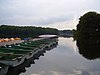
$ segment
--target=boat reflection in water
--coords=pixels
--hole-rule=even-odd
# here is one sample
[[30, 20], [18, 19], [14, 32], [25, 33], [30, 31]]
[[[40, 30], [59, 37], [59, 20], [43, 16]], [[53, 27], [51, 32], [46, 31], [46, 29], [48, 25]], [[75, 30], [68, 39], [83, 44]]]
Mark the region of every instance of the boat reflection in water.
[[41, 51], [39, 52], [29, 59], [24, 61], [24, 63], [18, 66], [14, 67], [10, 67], [6, 75], [20, 75], [18, 74], [26, 72], [26, 68], [32, 67], [31, 66], [31, 64], [35, 64], [34, 60], [38, 59], [36, 60], [38, 60], [40, 56], [44, 56], [44, 52], [45, 54], [47, 50], [48, 51], [52, 49], [57, 47], [58, 43], [58, 40], [57, 42], [47, 46]]
[[100, 38], [98, 37], [84, 37], [86, 38], [79, 37], [77, 40], [77, 45], [79, 49], [79, 53], [84, 57], [90, 60], [94, 60], [95, 59], [100, 58]]

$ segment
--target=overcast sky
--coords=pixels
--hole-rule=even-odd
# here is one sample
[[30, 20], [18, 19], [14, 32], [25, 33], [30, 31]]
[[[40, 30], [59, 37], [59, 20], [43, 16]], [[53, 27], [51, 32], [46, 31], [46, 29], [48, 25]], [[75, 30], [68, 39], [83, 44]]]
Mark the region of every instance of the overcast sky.
[[71, 29], [75, 28], [78, 22], [78, 18], [85, 13], [89, 11], [93, 11], [100, 12], [100, 0], [0, 0], [0, 26], [1, 24], [14, 25], [26, 25], [37, 26], [52, 27], [60, 29]]

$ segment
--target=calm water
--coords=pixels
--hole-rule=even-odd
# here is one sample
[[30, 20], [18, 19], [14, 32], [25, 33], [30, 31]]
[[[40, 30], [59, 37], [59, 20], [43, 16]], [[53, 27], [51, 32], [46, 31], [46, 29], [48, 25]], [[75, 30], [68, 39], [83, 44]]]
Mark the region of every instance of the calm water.
[[[47, 51], [45, 51], [47, 52], [43, 54], [38, 58], [34, 60], [33, 58], [30, 59], [31, 61], [26, 62], [24, 65], [20, 66], [17, 68], [12, 69], [10, 73], [8, 71], [8, 74], [6, 75], [100, 75], [100, 59], [98, 59], [90, 60], [84, 57], [80, 54], [75, 41], [73, 41], [73, 38], [59, 38], [58, 45], [57, 47], [52, 49], [53, 50]], [[23, 66], [25, 65], [26, 67]], [[11, 73], [12, 71], [12, 74]]]

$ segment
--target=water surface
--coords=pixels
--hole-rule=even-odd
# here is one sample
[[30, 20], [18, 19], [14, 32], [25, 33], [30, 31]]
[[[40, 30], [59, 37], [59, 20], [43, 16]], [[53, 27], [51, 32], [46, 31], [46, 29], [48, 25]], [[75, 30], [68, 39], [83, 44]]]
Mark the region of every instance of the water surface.
[[[58, 42], [58, 46], [57, 47], [52, 49], [53, 50], [48, 51], [45, 53], [43, 54], [45, 55], [40, 56], [39, 59], [36, 60], [32, 59], [30, 60], [33, 60], [30, 65], [26, 64], [30, 67], [25, 67], [23, 70], [23, 74], [22, 71], [19, 75], [100, 75], [100, 59], [98, 58], [99, 59], [90, 60], [82, 56], [82, 54], [80, 54], [78, 49], [76, 45], [76, 41], [73, 41], [73, 38], [64, 38], [60, 37]], [[19, 74], [15, 74], [17, 75]], [[16, 72], [16, 69], [15, 70]]]

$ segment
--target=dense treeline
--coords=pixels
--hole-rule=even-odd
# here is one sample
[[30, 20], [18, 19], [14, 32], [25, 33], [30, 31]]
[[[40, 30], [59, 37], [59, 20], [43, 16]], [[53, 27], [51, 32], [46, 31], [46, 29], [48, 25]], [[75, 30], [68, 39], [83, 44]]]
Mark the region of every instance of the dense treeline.
[[96, 12], [88, 12], [84, 14], [84, 15], [79, 18], [79, 23], [77, 25], [77, 30], [73, 30], [73, 31], [75, 38], [82, 37], [89, 37], [87, 38], [95, 37], [93, 38], [98, 37], [99, 39], [100, 35], [100, 14]]
[[91, 60], [95, 59], [100, 58], [100, 14], [95, 12], [87, 12], [87, 13], [80, 17], [79, 22], [77, 26], [77, 30], [73, 30], [74, 35], [75, 37], [74, 38], [76, 41], [77, 47], [78, 45], [79, 52], [82, 56], [90, 60]]
[[73, 35], [73, 34], [72, 30], [59, 30], [59, 36], [64, 37], [72, 37]]
[[6, 38], [14, 37], [18, 37], [22, 38], [29, 37], [36, 37], [40, 35], [47, 34], [53, 34], [58, 35], [58, 30], [57, 29], [49, 28], [36, 27], [30, 26], [23, 26], [25, 27], [17, 26], [13, 26], [5, 25], [1, 25], [0, 28], [0, 38], [4, 38], [8, 37]]
[[79, 22], [79, 24], [77, 26], [77, 31], [78, 31], [80, 35], [84, 35], [90, 37], [94, 37], [92, 36], [96, 37], [100, 36], [100, 14], [95, 12], [89, 12], [80, 17]]

